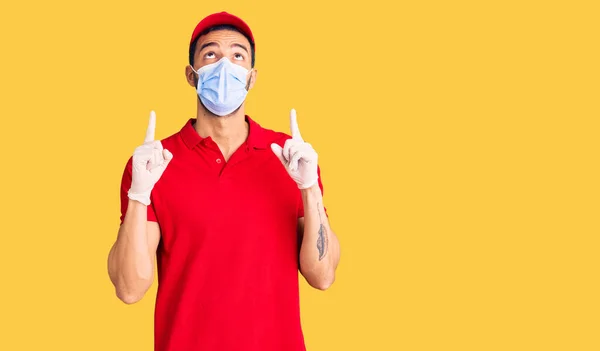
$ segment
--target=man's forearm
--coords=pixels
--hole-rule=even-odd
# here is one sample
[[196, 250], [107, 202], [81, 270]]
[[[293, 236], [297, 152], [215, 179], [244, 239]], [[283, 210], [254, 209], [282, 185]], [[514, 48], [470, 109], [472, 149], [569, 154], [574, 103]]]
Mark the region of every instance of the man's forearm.
[[112, 282], [115, 287], [117, 296], [125, 303], [134, 303], [141, 299], [151, 284], [153, 279], [153, 257], [149, 251], [147, 231], [147, 207], [139, 202], [130, 200], [125, 218], [119, 230], [118, 237], [109, 254], [108, 263], [108, 271]]
[[316, 288], [324, 290], [328, 288], [333, 282], [335, 278], [335, 273], [339, 260], [340, 253], [338, 239], [331, 229], [324, 208], [321, 191], [318, 184], [310, 188], [302, 190], [302, 195], [304, 207], [304, 229], [301, 249], [300, 252], [300, 269], [310, 285]]

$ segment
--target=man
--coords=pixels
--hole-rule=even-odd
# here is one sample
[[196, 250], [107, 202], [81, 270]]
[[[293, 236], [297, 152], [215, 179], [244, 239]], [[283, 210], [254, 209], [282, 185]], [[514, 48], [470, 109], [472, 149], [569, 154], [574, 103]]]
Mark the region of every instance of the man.
[[254, 37], [248, 25], [238, 17], [222, 12], [205, 17], [195, 28], [190, 41], [190, 62], [185, 71], [187, 81], [197, 92], [197, 116], [187, 121], [179, 132], [161, 141], [154, 141], [156, 117], [152, 111], [144, 143], [136, 149], [126, 165], [121, 184], [121, 223], [117, 239], [108, 256], [108, 271], [118, 297], [127, 304], [138, 302], [152, 284], [156, 261], [159, 281], [155, 310], [155, 350], [165, 351], [216, 350], [305, 351], [299, 310], [298, 269], [312, 287], [325, 291], [333, 282], [340, 255], [338, 239], [330, 227], [322, 196], [323, 188], [315, 150], [301, 138], [294, 109], [290, 115], [291, 136], [263, 128], [244, 113], [245, 96], [256, 82]]

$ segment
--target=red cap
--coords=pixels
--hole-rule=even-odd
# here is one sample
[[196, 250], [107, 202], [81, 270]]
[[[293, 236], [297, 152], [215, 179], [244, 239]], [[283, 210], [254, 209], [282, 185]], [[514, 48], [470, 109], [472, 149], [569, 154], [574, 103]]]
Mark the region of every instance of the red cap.
[[190, 46], [198, 37], [203, 31], [214, 26], [221, 25], [229, 25], [233, 26], [239, 30], [249, 38], [251, 43], [255, 46], [254, 38], [249, 26], [240, 18], [226, 12], [222, 12], [218, 13], [215, 13], [208, 16], [203, 19], [198, 23], [193, 32], [190, 42]]

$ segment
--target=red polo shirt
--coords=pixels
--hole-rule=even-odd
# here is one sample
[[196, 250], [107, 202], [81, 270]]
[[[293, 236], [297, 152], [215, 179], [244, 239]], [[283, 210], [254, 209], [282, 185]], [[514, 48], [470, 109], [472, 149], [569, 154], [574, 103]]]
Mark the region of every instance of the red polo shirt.
[[[149, 221], [157, 221], [161, 230], [161, 240], [157, 251], [158, 283], [155, 310], [155, 351], [240, 351], [296, 351], [305, 350], [299, 310], [298, 263], [299, 244], [297, 233], [297, 219], [303, 216], [303, 205], [300, 191], [272, 151], [269, 145], [274, 142], [282, 146], [289, 135], [262, 128], [259, 124], [246, 117], [249, 127], [249, 135], [246, 141], [226, 163], [216, 143], [209, 137], [201, 138], [194, 128], [195, 119], [190, 119], [179, 132], [163, 140], [161, 144], [175, 155], [153, 190], [147, 216]], [[130, 158], [125, 168], [121, 186], [121, 222], [126, 212], [132, 171]]]

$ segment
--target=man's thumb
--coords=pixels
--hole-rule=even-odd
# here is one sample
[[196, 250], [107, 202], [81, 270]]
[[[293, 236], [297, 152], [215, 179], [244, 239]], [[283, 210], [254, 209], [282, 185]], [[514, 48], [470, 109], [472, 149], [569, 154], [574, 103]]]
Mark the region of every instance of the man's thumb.
[[152, 173], [158, 180], [162, 174], [167, 167], [170, 161], [172, 160], [173, 156], [171, 152], [164, 148], [162, 152], [163, 156], [163, 161], [161, 164], [157, 165], [150, 170], [151, 175]]
[[274, 153], [281, 162], [285, 165], [285, 160], [283, 156], [283, 148], [277, 144], [273, 143], [271, 144], [271, 148]]
[[164, 160], [168, 163], [173, 157], [172, 153], [166, 149], [163, 149], [163, 156]]

